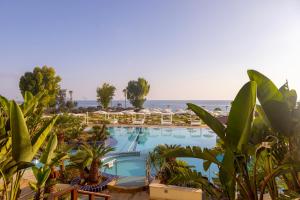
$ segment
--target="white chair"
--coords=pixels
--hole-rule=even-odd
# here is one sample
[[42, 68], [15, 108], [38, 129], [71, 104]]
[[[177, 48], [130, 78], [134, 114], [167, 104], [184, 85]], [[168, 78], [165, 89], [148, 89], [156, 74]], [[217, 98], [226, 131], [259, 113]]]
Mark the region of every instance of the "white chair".
[[[167, 112], [169, 113], [162, 113], [161, 116], [161, 125], [172, 125], [172, 117], [173, 113], [171, 112]], [[169, 118], [167, 119], [164, 118], [164, 116], [169, 116]]]

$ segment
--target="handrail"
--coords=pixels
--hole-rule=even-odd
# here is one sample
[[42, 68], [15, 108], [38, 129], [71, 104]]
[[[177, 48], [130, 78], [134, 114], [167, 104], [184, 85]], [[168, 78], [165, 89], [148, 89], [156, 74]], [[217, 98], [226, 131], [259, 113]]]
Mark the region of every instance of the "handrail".
[[71, 187], [68, 187], [65, 189], [54, 193], [50, 193], [49, 198], [48, 196], [48, 200], [56, 200], [57, 198], [69, 193], [71, 193], [71, 200], [77, 200], [78, 198], [78, 191], [77, 193], [78, 187], [76, 186], [69, 186]]
[[62, 196], [70, 193], [71, 195], [71, 200], [76, 200], [80, 199], [78, 197], [79, 194], [86, 195], [90, 196], [89, 197], [88, 199], [90, 200], [94, 200], [96, 196], [97, 197], [103, 197], [104, 199], [105, 200], [111, 200], [111, 196], [107, 194], [91, 192], [80, 190], [79, 191], [77, 186], [71, 186], [61, 191], [56, 192], [49, 195], [48, 200], [56, 200], [60, 197]]
[[79, 195], [80, 194], [89, 195], [89, 200], [92, 200], [96, 198], [94, 197], [103, 197], [104, 199], [105, 200], [111, 200], [111, 196], [107, 194], [99, 193], [90, 192], [81, 190], [78, 190]]

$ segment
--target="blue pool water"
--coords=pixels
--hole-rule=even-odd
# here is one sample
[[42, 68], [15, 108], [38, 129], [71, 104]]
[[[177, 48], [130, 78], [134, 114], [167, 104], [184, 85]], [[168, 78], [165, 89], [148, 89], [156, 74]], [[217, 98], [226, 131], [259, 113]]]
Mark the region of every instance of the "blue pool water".
[[[147, 154], [160, 144], [175, 144], [183, 146], [199, 146], [203, 148], [213, 148], [216, 144], [217, 137], [210, 129], [206, 128], [151, 128], [129, 127], [110, 127], [109, 131], [111, 135], [117, 142], [115, 148], [115, 152], [128, 152], [135, 151], [140, 152], [140, 156], [129, 156], [115, 157], [107, 160], [115, 159], [113, 167], [110, 168], [106, 167], [103, 171], [113, 174], [123, 176], [145, 176], [146, 160]], [[189, 164], [195, 166], [195, 169], [210, 178], [214, 177], [218, 170], [216, 166], [212, 165], [208, 171], [204, 171], [202, 163], [202, 160], [193, 158], [180, 158]]]

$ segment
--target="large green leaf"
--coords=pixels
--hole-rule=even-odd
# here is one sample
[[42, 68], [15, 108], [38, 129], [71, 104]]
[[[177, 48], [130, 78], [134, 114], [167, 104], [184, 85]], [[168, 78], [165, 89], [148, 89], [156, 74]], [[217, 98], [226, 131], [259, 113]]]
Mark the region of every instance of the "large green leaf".
[[207, 171], [212, 163], [217, 164], [219, 167], [221, 164], [222, 163], [218, 161], [217, 156], [221, 154], [220, 150], [215, 148], [214, 149], [210, 149], [204, 148], [202, 151], [201, 147], [195, 146], [189, 146], [185, 147], [180, 147], [173, 149], [168, 149], [164, 152], [163, 156], [166, 157], [181, 157], [196, 158], [201, 159], [204, 161], [203, 164], [204, 169]]
[[232, 104], [228, 119], [228, 124], [226, 132], [226, 141], [225, 145], [229, 147], [234, 151], [241, 151], [247, 146], [248, 142], [250, 136], [253, 119], [253, 115], [256, 103], [256, 82], [250, 81], [243, 86], [237, 95]]
[[30, 138], [23, 114], [20, 108], [15, 101], [11, 101], [10, 112], [10, 125], [12, 137], [12, 154], [15, 161], [18, 162], [22, 161], [26, 162], [30, 162], [33, 157], [32, 155], [33, 151]]
[[57, 141], [57, 137], [54, 133], [50, 138], [46, 147], [46, 148], [43, 152], [40, 159], [40, 162], [46, 165], [50, 165], [49, 164], [54, 157], [55, 156], [54, 152], [57, 146], [58, 140]]
[[263, 109], [261, 105], [256, 105], [256, 111], [258, 115], [258, 117], [260, 117], [263, 122], [266, 126], [271, 127], [271, 125]]
[[228, 197], [233, 200], [234, 198], [235, 200], [235, 194], [236, 178], [235, 180], [236, 173], [234, 163], [234, 155], [232, 151], [227, 147], [225, 151], [225, 153], [219, 173], [219, 177], [225, 192], [226, 192]]
[[289, 107], [287, 102], [282, 94], [272, 81], [262, 74], [254, 70], [248, 70], [248, 75], [251, 80], [257, 82], [257, 96], [264, 111], [274, 130], [285, 135], [290, 135], [290, 131], [291, 115], [289, 111]]
[[187, 105], [189, 109], [193, 111], [200, 119], [204, 121], [204, 123], [208, 125], [223, 141], [225, 138], [225, 128], [223, 124], [216, 118], [213, 116], [208, 112], [204, 109], [194, 104], [188, 103]]
[[54, 117], [43, 127], [41, 129], [37, 134], [36, 133], [32, 139], [33, 153], [32, 159], [37, 152], [40, 148], [51, 131], [57, 119], [57, 115], [56, 117]]

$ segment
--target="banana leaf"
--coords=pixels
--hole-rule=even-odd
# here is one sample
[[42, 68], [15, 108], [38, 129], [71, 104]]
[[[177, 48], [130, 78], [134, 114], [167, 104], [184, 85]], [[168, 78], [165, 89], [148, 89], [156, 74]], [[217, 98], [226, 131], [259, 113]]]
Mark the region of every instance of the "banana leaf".
[[225, 126], [217, 119], [204, 109], [194, 104], [189, 103], [187, 104], [188, 108], [188, 109], [192, 110], [196, 115], [216, 133], [223, 141], [225, 138]]
[[251, 80], [257, 82], [257, 97], [267, 117], [271, 124], [274, 131], [282, 134], [286, 136], [290, 136], [291, 115], [290, 113], [288, 104], [285, 99], [283, 95], [271, 80], [262, 74], [254, 70], [248, 70], [248, 75]]
[[33, 156], [33, 150], [32, 148], [30, 136], [27, 127], [23, 114], [20, 108], [15, 101], [12, 101], [10, 109], [10, 126], [12, 137], [12, 155], [15, 161], [18, 162], [22, 161], [26, 162], [30, 162], [32, 160]]
[[50, 138], [47, 145], [45, 150], [43, 152], [40, 158], [40, 162], [46, 165], [48, 165], [51, 161], [54, 158], [55, 154], [54, 152], [57, 146], [58, 140], [57, 141], [57, 137], [54, 133]]
[[31, 160], [33, 157], [37, 152], [40, 148], [51, 131], [57, 119], [57, 116], [55, 116], [42, 128], [41, 129], [38, 133], [33, 136], [32, 141], [32, 148], [33, 154]]
[[236, 151], [240, 152], [245, 149], [248, 143], [250, 136], [253, 119], [253, 116], [256, 103], [256, 84], [254, 81], [250, 81], [243, 86], [238, 93], [234, 100], [232, 104], [228, 119], [228, 125], [226, 131], [226, 140], [225, 145], [229, 147], [232, 151]]

